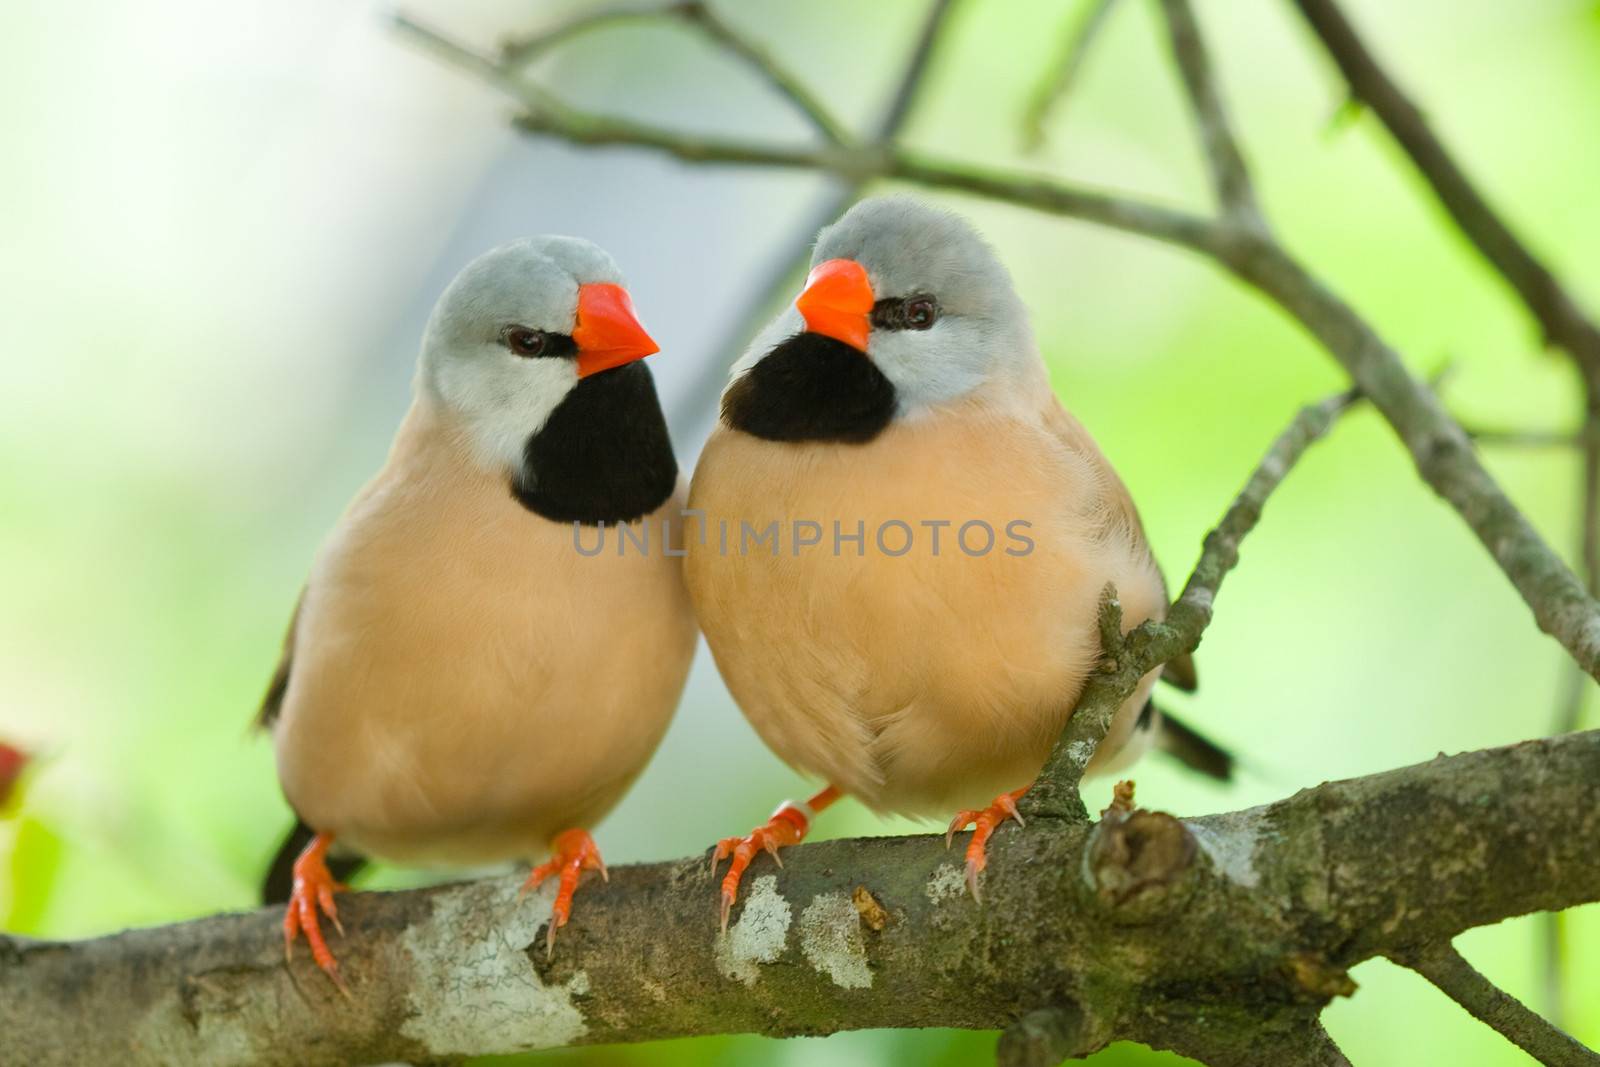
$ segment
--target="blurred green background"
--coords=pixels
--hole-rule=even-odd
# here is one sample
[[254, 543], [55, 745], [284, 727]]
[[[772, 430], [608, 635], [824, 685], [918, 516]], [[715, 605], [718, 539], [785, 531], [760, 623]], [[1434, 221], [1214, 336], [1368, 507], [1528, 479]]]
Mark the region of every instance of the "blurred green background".
[[[774, 251], [827, 188], [810, 175], [688, 168], [633, 151], [584, 152], [515, 136], [503, 97], [403, 45], [369, 2], [13, 0], [0, 8], [0, 199], [0, 284], [0, 736], [42, 754], [19, 810], [0, 825], [0, 929], [67, 938], [252, 906], [259, 873], [289, 821], [265, 742], [247, 732], [308, 561], [349, 496], [378, 465], [405, 404], [420, 325], [443, 283], [479, 250], [527, 232], [579, 232], [613, 251], [664, 354], [654, 362], [686, 467], [707, 429], [712, 400], [692, 389]], [[1169, 703], [1245, 756], [1247, 773], [1224, 790], [1153, 758], [1137, 771], [1144, 804], [1190, 815], [1266, 802], [1310, 784], [1548, 733], [1564, 686], [1562, 658], [1458, 519], [1422, 487], [1392, 434], [1369, 412], [1357, 412], [1308, 458], [1271, 503], [1200, 651], [1201, 692]], [[1029, 303], [1060, 395], [1090, 426], [1132, 487], [1168, 574], [1181, 579], [1209, 525], [1296, 406], [1339, 387], [1335, 365], [1289, 321], [1200, 262], [1133, 237], [954, 197], [1000, 247]], [[1343, 96], [1322, 54], [1281, 0], [1204, 0], [1198, 5], [1271, 213], [1294, 249], [1381, 328], [1421, 374], [1453, 361], [1448, 404], [1473, 425], [1553, 430], [1576, 423], [1575, 378], [1438, 209], [1372, 118], [1333, 122]], [[1600, 7], [1590, 0], [1350, 0], [1356, 18], [1489, 193], [1593, 309], [1600, 309]], [[1039, 156], [1020, 153], [1022, 106], [1083, 0], [964, 0], [906, 138], [927, 149], [1200, 205], [1206, 190], [1154, 11], [1131, 0], [1116, 11]], [[756, 741], [702, 654], [677, 721], [645, 777], [598, 833], [612, 863], [691, 854], [807, 788]], [[631, 25], [559, 49], [533, 72], [575, 102], [696, 129], [779, 137], [807, 132], [760, 84], [681, 30]], [[924, 0], [720, 3], [727, 16], [761, 36], [859, 128], [874, 116], [920, 20]], [[1359, 994], [1330, 1008], [1329, 1027], [1355, 1063], [1531, 1063], [1416, 977], [1379, 961], [1358, 968]], [[985, 1063], [994, 1036], [930, 1031], [777, 1042], [744, 1036], [528, 1057], [546, 1063]], [[1567, 449], [1489, 450], [1489, 466], [1536, 523], [1564, 552], [1574, 540], [1577, 460]], [[415, 0], [406, 10], [485, 46], [583, 5]], [[1600, 909], [1570, 913], [1564, 1015], [1579, 1039], [1600, 1044]], [[1464, 953], [1514, 992], [1547, 1011], [1532, 919], [1467, 934]], [[819, 836], [907, 832], [846, 803], [820, 822]], [[1179, 1062], [1135, 1047], [1114, 1047], [1097, 1064]]]

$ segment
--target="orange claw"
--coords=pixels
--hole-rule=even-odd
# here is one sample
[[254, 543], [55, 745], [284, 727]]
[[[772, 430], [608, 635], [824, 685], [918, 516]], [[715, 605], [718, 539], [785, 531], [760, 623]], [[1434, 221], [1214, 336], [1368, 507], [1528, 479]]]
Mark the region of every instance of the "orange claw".
[[837, 787], [829, 786], [814, 795], [804, 804], [785, 800], [766, 822], [743, 837], [722, 838], [716, 845], [711, 857], [711, 874], [715, 875], [718, 864], [725, 858], [733, 857], [721, 885], [721, 903], [720, 918], [721, 930], [726, 933], [731, 910], [736, 899], [742, 875], [759, 850], [766, 851], [781, 868], [780, 848], [799, 843], [808, 831], [812, 817], [833, 803], [841, 795]]
[[547, 928], [547, 958], [553, 954], [553, 945], [557, 929], [567, 923], [570, 916], [572, 900], [584, 870], [598, 870], [603, 880], [608, 880], [608, 873], [600, 853], [592, 838], [584, 829], [574, 828], [559, 833], [552, 841], [552, 855], [550, 859], [534, 867], [521, 889], [522, 895], [537, 887], [553, 874], [559, 873], [558, 891], [551, 910], [551, 919]]
[[348, 998], [349, 992], [338, 970], [338, 964], [325, 942], [320, 928], [319, 911], [330, 919], [341, 936], [345, 933], [337, 913], [334, 894], [348, 888], [333, 878], [326, 865], [326, 853], [333, 840], [333, 834], [318, 833], [304, 849], [293, 865], [293, 886], [283, 923], [286, 963], [292, 958], [292, 948], [297, 937], [303, 933], [317, 965]]
[[981, 903], [977, 875], [987, 866], [986, 845], [991, 833], [1008, 819], [1014, 819], [1020, 826], [1025, 824], [1016, 804], [1017, 800], [1026, 793], [1028, 787], [1001, 794], [984, 810], [961, 810], [948, 825], [946, 843], [948, 849], [955, 833], [970, 825], [974, 825], [974, 832], [965, 852], [966, 882], [975, 902]]

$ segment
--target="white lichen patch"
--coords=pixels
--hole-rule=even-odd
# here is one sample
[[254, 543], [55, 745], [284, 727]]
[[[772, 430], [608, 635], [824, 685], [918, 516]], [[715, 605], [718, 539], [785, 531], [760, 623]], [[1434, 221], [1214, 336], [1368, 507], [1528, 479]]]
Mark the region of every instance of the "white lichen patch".
[[1254, 865], [1255, 852], [1264, 834], [1257, 818], [1257, 808], [1222, 816], [1211, 816], [1202, 820], [1188, 821], [1184, 824], [1217, 869], [1227, 878], [1245, 888], [1254, 888], [1259, 884], [1260, 876]]
[[835, 984], [848, 989], [871, 987], [872, 975], [868, 966], [865, 941], [861, 926], [860, 914], [848, 896], [840, 892], [817, 895], [803, 911], [800, 922], [800, 941], [803, 954], [816, 970], [830, 977]]
[[925, 893], [932, 904], [937, 905], [948, 899], [964, 894], [966, 890], [964, 868], [952, 864], [944, 864], [937, 868], [925, 886]]
[[1086, 766], [1093, 756], [1096, 748], [1095, 744], [1088, 741], [1081, 740], [1074, 742], [1067, 747], [1067, 754], [1074, 764], [1080, 767]]
[[943, 904], [951, 898], [966, 893], [966, 870], [954, 864], [939, 864], [939, 869], [933, 871], [933, 877], [928, 878], [928, 885], [923, 886], [923, 893], [927, 893], [930, 904]]
[[753, 986], [759, 974], [758, 965], [774, 962], [781, 956], [787, 945], [787, 934], [792, 921], [792, 911], [788, 902], [778, 893], [776, 876], [768, 875], [756, 879], [745, 902], [739, 918], [724, 936], [720, 933], [714, 945], [714, 958], [720, 972], [727, 977]]
[[400, 1030], [441, 1058], [462, 1055], [480, 1048], [485, 1034], [495, 1034], [498, 1047], [545, 1048], [568, 1045], [588, 1031], [586, 1023], [573, 998], [588, 993], [588, 974], [580, 971], [565, 983], [546, 986], [535, 969], [527, 948], [543, 952], [543, 928], [556, 890], [553, 879], [538, 892], [519, 899], [516, 881], [502, 880], [471, 885], [435, 897], [431, 920], [412, 926], [400, 939], [414, 967], [407, 1020]]

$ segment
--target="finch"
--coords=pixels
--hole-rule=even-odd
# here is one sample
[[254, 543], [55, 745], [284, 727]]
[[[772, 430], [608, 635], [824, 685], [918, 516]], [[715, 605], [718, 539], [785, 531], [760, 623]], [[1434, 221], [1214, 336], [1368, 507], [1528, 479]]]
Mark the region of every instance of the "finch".
[[[300, 821], [268, 879], [267, 896], [289, 899], [284, 926], [286, 953], [303, 934], [319, 967], [344, 987], [320, 929], [319, 912], [338, 924], [331, 847], [402, 864], [459, 866], [554, 855], [532, 871], [528, 885], [559, 875], [546, 944], [566, 922], [582, 870], [605, 870], [588, 829], [616, 803], [653, 754], [680, 696], [697, 636], [669, 521], [681, 513], [683, 488], [651, 374], [641, 359], [658, 349], [637, 319], [615, 263], [599, 248], [575, 237], [543, 236], [502, 245], [469, 264], [442, 294], [423, 335], [413, 400], [382, 469], [358, 494], [316, 557], [258, 720], [273, 736], [281, 788]], [[609, 526], [619, 541], [610, 552], [592, 548]]]
[[[968, 881], [976, 898], [989, 833], [1009, 816], [1046, 759], [1099, 655], [1098, 604], [1108, 582], [1118, 590], [1127, 628], [1165, 613], [1167, 592], [1128, 490], [1089, 434], [1054, 396], [1023, 305], [1004, 266], [967, 221], [908, 197], [863, 200], [819, 236], [804, 290], [736, 363], [722, 397], [720, 419], [693, 473], [689, 508], [704, 514], [705, 532], [689, 538], [686, 577], [702, 630], [731, 693], [760, 736], [786, 763], [829, 784], [806, 804], [788, 802], [751, 834], [719, 841], [712, 862], [733, 857], [721, 889], [723, 924], [752, 857], [801, 840], [816, 812], [846, 794], [882, 813], [955, 816], [951, 830], [977, 824], [967, 855]], [[1159, 672], [1150, 673], [1121, 707], [1092, 765], [1101, 774], [1123, 767], [1163, 735], [1225, 775], [1228, 757], [1190, 731], [1168, 726], [1148, 703]], [[1174, 673], [1192, 678], [1187, 660]]]

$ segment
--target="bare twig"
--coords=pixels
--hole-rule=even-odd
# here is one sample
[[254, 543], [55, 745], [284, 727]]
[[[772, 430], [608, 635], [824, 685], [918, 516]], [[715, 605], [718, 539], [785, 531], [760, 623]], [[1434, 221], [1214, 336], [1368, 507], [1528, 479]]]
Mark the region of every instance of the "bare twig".
[[[648, 21], [672, 16], [674, 5], [671, 1], [639, 4], [624, 4], [589, 9], [552, 26], [527, 36], [507, 39], [500, 48], [500, 62], [508, 69], [522, 68], [555, 47], [592, 31], [631, 21]], [[403, 24], [411, 21], [406, 15], [398, 15], [396, 20]]]
[[711, 41], [720, 43], [765, 79], [781, 95], [787, 98], [831, 144], [840, 145], [851, 143], [853, 138], [809, 88], [773, 56], [767, 49], [750, 39], [720, 16], [703, 0], [685, 0], [673, 9], [700, 28]]
[[[1326, 435], [1336, 418], [1354, 402], [1355, 393], [1346, 392], [1305, 407], [1282, 434], [1275, 440], [1217, 526], [1206, 536], [1201, 555], [1183, 590], [1161, 622], [1146, 621], [1121, 638], [1105, 670], [1090, 679], [1065, 730], [1045, 764], [1038, 781], [1023, 798], [1025, 812], [1087, 819], [1078, 789], [1083, 773], [1118, 709], [1148, 672], [1197, 646], [1212, 616], [1215, 597], [1226, 575], [1238, 564], [1240, 542], [1257, 524], [1266, 501], [1310, 445]], [[1110, 596], [1101, 608], [1103, 643], [1120, 628], [1120, 605]], [[1114, 608], [1116, 622], [1107, 620]]]
[[1591, 410], [1600, 410], [1600, 329], [1547, 267], [1523, 243], [1486, 200], [1427, 123], [1424, 114], [1399, 85], [1390, 78], [1334, 0], [1294, 0], [1297, 6], [1342, 72], [1353, 96], [1373, 109], [1412, 160], [1465, 234], [1522, 298], [1549, 342], [1571, 353], [1585, 379]]
[[1556, 448], [1571, 448], [1581, 443], [1581, 436], [1572, 432], [1560, 431], [1504, 429], [1468, 425], [1463, 426], [1469, 438], [1481, 446], [1537, 449]]
[[1463, 1008], [1547, 1067], [1600, 1067], [1600, 1056], [1547, 1022], [1516, 999], [1497, 987], [1473, 967], [1446, 940], [1422, 949], [1391, 954], [1395, 961], [1419, 973]]
[[[746, 65], [796, 108], [829, 143], [842, 146], [852, 140], [848, 132], [805, 84], [763, 47], [716, 13], [704, 0], [677, 0], [664, 4], [615, 6], [586, 11], [534, 35], [510, 41], [503, 45], [499, 65], [506, 71], [518, 71], [553, 48], [589, 32], [626, 22], [677, 19], [692, 27]], [[403, 14], [396, 19], [402, 24], [411, 23]]]
[[1069, 95], [1083, 67], [1093, 44], [1118, 0], [1091, 0], [1088, 6], [1072, 17], [1057, 56], [1029, 99], [1022, 122], [1024, 147], [1030, 151], [1037, 150], [1045, 141], [1045, 124], [1051, 110]]
[[1260, 213], [1247, 167], [1232, 128], [1206, 47], [1188, 0], [1162, 0], [1172, 51], [1193, 110], [1217, 200], [1224, 214], [1238, 224], [1256, 229], [1264, 229], [1265, 223]]

